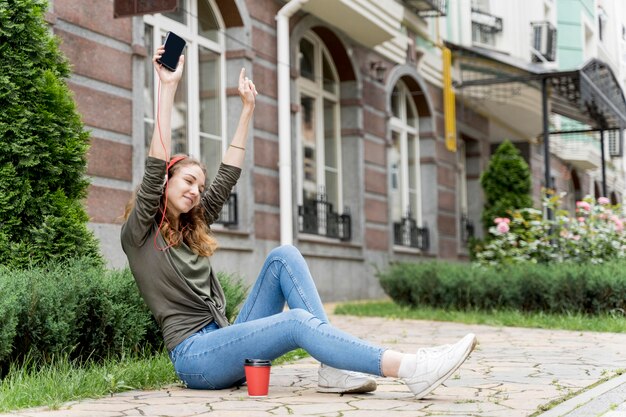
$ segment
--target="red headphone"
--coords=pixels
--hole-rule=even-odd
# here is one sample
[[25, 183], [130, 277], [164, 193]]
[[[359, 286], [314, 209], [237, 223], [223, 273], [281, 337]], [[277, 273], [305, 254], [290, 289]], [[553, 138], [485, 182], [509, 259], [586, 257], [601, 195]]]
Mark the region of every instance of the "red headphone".
[[179, 162], [179, 161], [183, 160], [187, 158], [188, 157], [184, 155], [180, 155], [173, 158], [168, 162], [166, 170], [166, 174], [168, 173], [172, 166]]

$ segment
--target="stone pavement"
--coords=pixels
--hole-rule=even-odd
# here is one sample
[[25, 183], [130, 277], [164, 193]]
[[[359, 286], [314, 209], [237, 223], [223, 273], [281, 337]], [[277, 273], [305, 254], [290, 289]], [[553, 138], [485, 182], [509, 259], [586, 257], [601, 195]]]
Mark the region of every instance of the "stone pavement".
[[[512, 328], [437, 322], [342, 316], [331, 316], [331, 321], [338, 327], [377, 343], [404, 351], [413, 351], [420, 347], [454, 342], [470, 331], [478, 335], [479, 345], [469, 359], [452, 377], [425, 399], [415, 400], [404, 385], [395, 379], [378, 378], [379, 388], [373, 394], [351, 395], [322, 394], [315, 392], [318, 364], [310, 358], [272, 369], [269, 398], [263, 399], [248, 399], [245, 388], [216, 391], [194, 391], [175, 386], [158, 391], [130, 391], [105, 398], [69, 403], [57, 410], [35, 409], [23, 410], [0, 416], [23, 417], [53, 417], [196, 416], [200, 417], [229, 416], [272, 417], [281, 415], [351, 417], [483, 416], [504, 417], [528, 416], [538, 411], [539, 407], [589, 386], [626, 367], [626, 334]], [[544, 413], [541, 417], [626, 416], [626, 374], [608, 381]]]

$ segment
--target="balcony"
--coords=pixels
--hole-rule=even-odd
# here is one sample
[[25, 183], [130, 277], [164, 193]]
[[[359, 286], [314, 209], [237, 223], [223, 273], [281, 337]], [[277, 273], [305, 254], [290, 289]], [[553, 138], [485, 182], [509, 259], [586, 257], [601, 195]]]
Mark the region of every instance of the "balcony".
[[583, 170], [592, 170], [601, 167], [601, 152], [599, 140], [595, 140], [595, 135], [583, 134], [550, 134], [550, 149], [553, 154], [564, 161], [571, 164], [577, 168]]
[[340, 214], [334, 212], [332, 203], [328, 202], [325, 193], [319, 193], [315, 199], [305, 199], [302, 205], [298, 207], [299, 223], [299, 232], [303, 233], [312, 234], [345, 241], [351, 241], [351, 215], [347, 212]]
[[477, 9], [472, 9], [471, 19], [472, 23], [472, 41], [477, 44], [491, 46], [495, 46], [496, 42], [496, 34], [502, 32], [503, 28], [503, 22], [502, 18], [490, 14]]
[[400, 222], [396, 222], [393, 224], [394, 228], [394, 244], [396, 245], [419, 249], [423, 251], [428, 251], [429, 247], [429, 232], [426, 227], [418, 228], [416, 221], [409, 217], [403, 217]]
[[422, 17], [434, 17], [445, 16], [447, 11], [447, 0], [403, 0], [404, 5], [418, 15]]

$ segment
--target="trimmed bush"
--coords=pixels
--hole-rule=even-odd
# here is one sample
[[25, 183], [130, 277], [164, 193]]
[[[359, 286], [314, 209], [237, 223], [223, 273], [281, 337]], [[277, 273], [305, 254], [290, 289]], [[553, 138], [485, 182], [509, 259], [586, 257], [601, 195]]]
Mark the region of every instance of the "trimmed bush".
[[[71, 359], [86, 360], [99, 360], [133, 351], [149, 349], [158, 350], [163, 346], [161, 334], [155, 321], [140, 295], [129, 269], [109, 271], [93, 264], [92, 260], [87, 258], [16, 271], [0, 266], [0, 316], [2, 320], [0, 327], [0, 370], [6, 370], [10, 362], [19, 362], [26, 357], [44, 362], [59, 354], [69, 354]], [[227, 314], [231, 321], [236, 316], [239, 305], [246, 295], [247, 288], [239, 278], [220, 273], [219, 278], [226, 294]]]
[[508, 139], [500, 144], [490, 160], [485, 170], [481, 175], [480, 182], [485, 194], [485, 205], [482, 217], [483, 226], [486, 232], [492, 226], [494, 218], [506, 216], [511, 210], [532, 206], [532, 199], [530, 195], [531, 187], [531, 178], [529, 166], [522, 157], [519, 151]]
[[497, 269], [433, 261], [421, 263], [401, 263], [393, 265], [387, 270], [378, 273], [381, 285], [386, 293], [398, 304], [413, 307], [425, 306], [461, 310], [475, 310], [508, 309], [552, 313], [562, 313], [575, 312], [589, 314], [598, 314], [626, 309], [626, 263], [617, 261], [599, 265], [564, 263], [556, 265], [529, 264], [513, 265]]
[[88, 217], [82, 203], [87, 191], [88, 181], [85, 175], [89, 133], [85, 130], [66, 82], [70, 74], [70, 66], [58, 49], [58, 41], [53, 35], [43, 17], [49, 2], [45, 0], [0, 0], [0, 115], [0, 265], [22, 268], [77, 256], [90, 257], [97, 262], [102, 262], [96, 238], [86, 227]]

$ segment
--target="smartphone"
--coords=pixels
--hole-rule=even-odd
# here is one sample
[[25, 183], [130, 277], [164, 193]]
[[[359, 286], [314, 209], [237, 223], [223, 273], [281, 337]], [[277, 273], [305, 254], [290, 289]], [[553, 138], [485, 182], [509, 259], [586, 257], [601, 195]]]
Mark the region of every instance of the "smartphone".
[[185, 40], [180, 37], [173, 32], [169, 31], [166, 35], [164, 44], [165, 50], [161, 58], [156, 61], [163, 65], [167, 69], [171, 71], [175, 71], [181, 54], [186, 44]]

